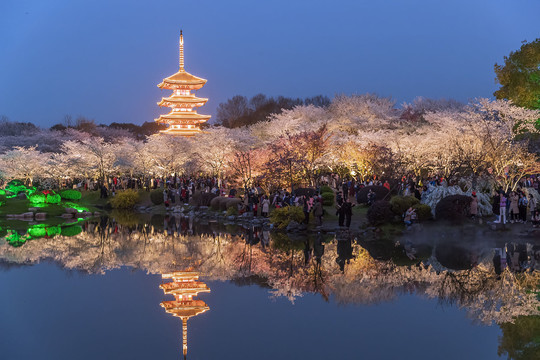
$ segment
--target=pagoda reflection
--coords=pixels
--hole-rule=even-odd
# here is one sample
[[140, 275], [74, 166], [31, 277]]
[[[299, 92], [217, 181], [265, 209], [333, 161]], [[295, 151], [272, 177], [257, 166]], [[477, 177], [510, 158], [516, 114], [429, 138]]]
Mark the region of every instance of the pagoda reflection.
[[160, 284], [160, 288], [164, 290], [164, 293], [173, 295], [176, 299], [168, 301], [163, 301], [160, 305], [164, 308], [166, 312], [178, 317], [182, 320], [183, 354], [185, 360], [187, 357], [187, 322], [189, 318], [196, 316], [209, 310], [210, 308], [204, 301], [195, 299], [200, 292], [210, 292], [209, 288], [205, 283], [198, 281], [199, 277], [199, 273], [194, 271], [186, 270], [188, 271], [180, 271], [162, 274], [162, 279], [171, 279], [172, 281]]

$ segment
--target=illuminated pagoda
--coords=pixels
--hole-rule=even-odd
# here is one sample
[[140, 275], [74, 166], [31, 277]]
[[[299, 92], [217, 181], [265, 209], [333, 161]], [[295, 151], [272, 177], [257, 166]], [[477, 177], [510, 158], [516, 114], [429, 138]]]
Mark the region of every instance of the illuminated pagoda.
[[183, 35], [181, 30], [180, 35], [180, 40], [179, 71], [173, 75], [166, 78], [157, 86], [161, 89], [173, 90], [171, 96], [162, 98], [158, 105], [162, 107], [168, 107], [172, 109], [168, 114], [162, 115], [154, 121], [168, 125], [167, 129], [162, 131], [162, 133], [185, 136], [192, 136], [201, 132], [200, 125], [210, 119], [211, 115], [201, 115], [196, 112], [196, 108], [203, 106], [209, 100], [206, 98], [200, 98], [191, 93], [191, 91], [200, 89], [206, 84], [207, 80], [195, 76], [185, 71], [184, 66]]
[[192, 299], [202, 292], [210, 292], [209, 287], [204, 283], [197, 281], [199, 277], [199, 273], [192, 271], [179, 271], [177, 272], [161, 274], [163, 279], [172, 279], [171, 282], [161, 284], [160, 288], [164, 290], [164, 293], [174, 295], [175, 300], [169, 301], [163, 301], [160, 305], [164, 308], [166, 312], [178, 317], [182, 320], [183, 334], [183, 351], [184, 359], [187, 358], [187, 320], [192, 317], [210, 310], [205, 301]]

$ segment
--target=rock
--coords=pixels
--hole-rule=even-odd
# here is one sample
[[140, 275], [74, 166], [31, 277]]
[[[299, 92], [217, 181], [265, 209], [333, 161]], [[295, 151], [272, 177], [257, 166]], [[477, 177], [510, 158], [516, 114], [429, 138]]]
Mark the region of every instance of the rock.
[[100, 213], [97, 211], [92, 214], [95, 216], [100, 216]]
[[78, 212], [78, 210], [73, 208], [65, 208], [65, 212], [69, 214], [77, 214]]
[[87, 211], [83, 212], [83, 216], [86, 218], [87, 217], [91, 217], [94, 215], [90, 212]]
[[34, 217], [34, 213], [32, 212], [25, 212], [27, 213], [23, 213], [22, 216], [23, 218], [28, 219], [33, 219]]
[[35, 220], [46, 220], [46, 215], [48, 214], [39, 212], [35, 214]]
[[39, 211], [40, 208], [35, 207], [31, 207], [27, 210], [30, 211], [34, 212]]
[[73, 218], [74, 214], [72, 213], [65, 213], [60, 216], [65, 219], [69, 219]]
[[226, 218], [230, 221], [233, 221], [237, 218], [233, 215], [229, 216]]
[[299, 229], [300, 224], [297, 222], [293, 220], [291, 221], [290, 221], [286, 228], [287, 233], [288, 232], [292, 232], [300, 230]]
[[27, 199], [27, 197], [25, 193], [19, 193], [17, 196], [18, 199], [22, 199], [23, 200]]

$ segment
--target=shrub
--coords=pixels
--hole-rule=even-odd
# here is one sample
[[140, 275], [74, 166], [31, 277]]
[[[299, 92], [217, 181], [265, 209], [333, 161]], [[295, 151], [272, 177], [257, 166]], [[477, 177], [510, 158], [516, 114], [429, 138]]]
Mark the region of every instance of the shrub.
[[388, 189], [383, 186], [368, 186], [359, 190], [357, 194], [356, 195], [356, 199], [358, 203], [367, 203], [368, 201], [367, 196], [369, 192], [370, 188], [376, 194], [375, 201], [382, 200], [388, 195], [389, 191]]
[[197, 191], [193, 194], [193, 195], [190, 200], [191, 204], [197, 206], [210, 206], [210, 201], [218, 195], [216, 194]]
[[47, 229], [43, 227], [33, 227], [29, 229], [28, 230], [28, 234], [33, 238], [38, 238], [47, 236]]
[[4, 205], [6, 201], [6, 197], [5, 195], [1, 195], [0, 193], [0, 206]]
[[216, 197], [215, 197], [210, 201], [210, 205], [211, 209], [216, 211], [220, 210], [220, 206], [221, 202], [227, 199], [227, 198], [219, 196]]
[[82, 232], [82, 230], [81, 226], [77, 225], [71, 225], [73, 226], [62, 227], [61, 230], [61, 235], [64, 236], [73, 236], [77, 235]]
[[373, 205], [369, 209], [367, 213], [367, 218], [370, 224], [377, 226], [389, 222], [393, 219], [394, 215], [392, 211], [391, 206], [389, 202], [385, 200], [378, 200], [380, 201], [375, 201]]
[[459, 220], [463, 220], [469, 213], [470, 207], [471, 197], [464, 195], [451, 195], [442, 199], [436, 206], [435, 210], [436, 218], [440, 219]]
[[320, 192], [323, 193], [334, 193], [334, 192], [331, 187], [327, 186], [328, 185], [324, 185], [320, 187]]
[[237, 209], [238, 205], [238, 204], [242, 203], [242, 200], [239, 198], [223, 198], [223, 199], [220, 203], [220, 210], [225, 211], [223, 210], [228, 210], [229, 208], [233, 208]]
[[121, 192], [120, 192], [114, 197], [110, 201], [112, 207], [116, 209], [128, 209], [132, 208], [136, 205], [139, 200], [139, 195], [137, 191], [133, 190], [126, 190]]
[[46, 202], [46, 195], [40, 192], [38, 192], [29, 196], [29, 201], [33, 204], [42, 204]]
[[391, 198], [390, 203], [393, 213], [400, 216], [404, 214], [409, 207], [413, 207], [415, 205], [419, 204], [420, 202], [416, 197], [412, 196], [395, 196]]
[[16, 196], [21, 192], [25, 192], [29, 190], [24, 183], [20, 180], [13, 180], [9, 182], [8, 182], [5, 187], [5, 191], [8, 192], [10, 197]]
[[288, 226], [291, 221], [295, 221], [299, 223], [304, 220], [304, 216], [303, 211], [301, 207], [291, 206], [287, 206], [283, 208], [274, 209], [270, 214], [270, 221], [276, 228], [280, 229], [284, 229]]
[[51, 204], [58, 204], [61, 202], [61, 198], [59, 194], [48, 193], [50, 194], [46, 195], [46, 203]]
[[59, 194], [62, 199], [67, 200], [80, 200], [82, 196], [81, 192], [77, 190], [67, 189], [69, 190], [61, 190]]
[[430, 206], [426, 204], [421, 204], [419, 203], [412, 206], [415, 211], [416, 209], [416, 213], [419, 221], [423, 221], [431, 219], [432, 217], [431, 207]]
[[47, 236], [49, 237], [53, 237], [61, 233], [61, 230], [59, 226], [49, 226], [51, 227], [47, 227]]
[[332, 206], [334, 203], [334, 193], [323, 193], [321, 194], [323, 202], [323, 206]]
[[150, 198], [151, 202], [155, 205], [160, 205], [164, 203], [163, 194], [163, 190], [156, 189], [158, 190], [152, 190], [150, 194]]

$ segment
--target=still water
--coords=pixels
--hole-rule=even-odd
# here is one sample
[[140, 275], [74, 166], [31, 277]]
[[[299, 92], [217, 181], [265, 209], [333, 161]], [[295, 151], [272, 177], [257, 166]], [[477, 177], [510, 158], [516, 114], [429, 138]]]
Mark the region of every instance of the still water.
[[[26, 240], [15, 244], [2, 240], [0, 247], [0, 359], [183, 359], [183, 320], [172, 313], [187, 315], [187, 359], [507, 359], [538, 359], [540, 330], [538, 288], [538, 240], [496, 237], [457, 228], [423, 230], [393, 238], [366, 238], [344, 234], [313, 234], [291, 238], [252, 228], [199, 223], [193, 219], [166, 217], [143, 219], [124, 217], [117, 220], [104, 218], [79, 224], [79, 231], [54, 231], [55, 236], [30, 237], [24, 224], [3, 224], [3, 236], [10, 239], [15, 235]], [[189, 274], [191, 283], [209, 287], [210, 292], [190, 293], [182, 281], [171, 287], [182, 294], [177, 300], [159, 286], [171, 282], [161, 275]], [[160, 304], [166, 300], [175, 304], [169, 313]], [[196, 314], [203, 304], [206, 311]]]

